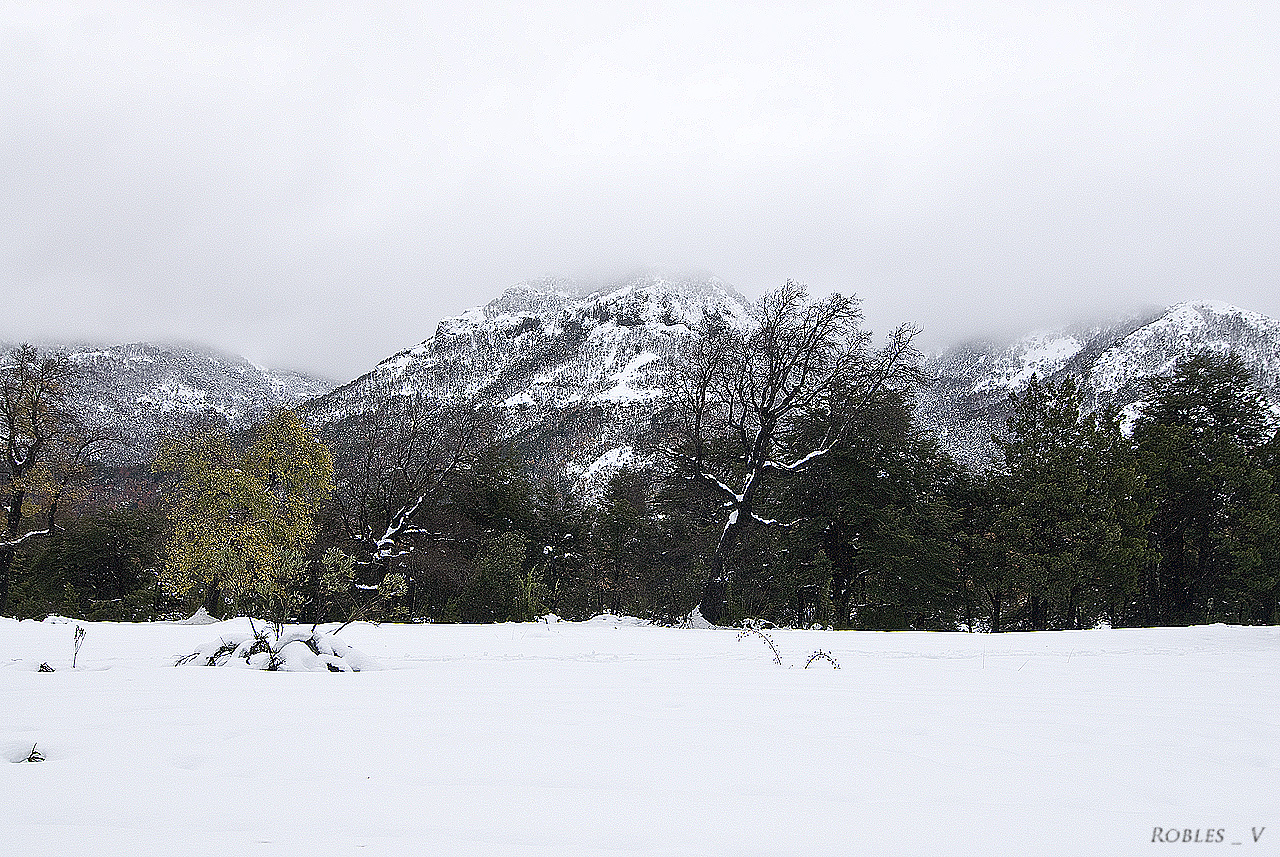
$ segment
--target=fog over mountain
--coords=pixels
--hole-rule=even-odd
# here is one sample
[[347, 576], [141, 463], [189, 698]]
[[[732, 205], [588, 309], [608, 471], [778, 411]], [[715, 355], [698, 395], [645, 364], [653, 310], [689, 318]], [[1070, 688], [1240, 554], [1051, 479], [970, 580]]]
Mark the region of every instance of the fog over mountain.
[[[733, 287], [710, 274], [637, 273], [617, 280], [547, 278], [515, 284], [483, 305], [433, 323], [427, 338], [390, 356], [345, 385], [293, 373], [271, 373], [243, 359], [196, 348], [138, 344], [112, 347], [81, 346], [71, 359], [84, 370], [90, 421], [131, 439], [128, 455], [143, 460], [160, 434], [205, 418], [239, 428], [279, 406], [300, 406], [310, 420], [334, 424], [376, 409], [388, 397], [420, 396], [465, 401], [491, 410], [501, 433], [538, 473], [566, 478], [588, 492], [621, 465], [643, 463], [654, 419], [663, 408], [672, 360], [706, 313], [736, 325], [749, 325], [749, 302]], [[925, 357], [925, 367], [933, 380], [920, 394], [919, 419], [949, 453], [970, 467], [985, 467], [996, 453], [990, 436], [1003, 430], [1010, 392], [1021, 389], [1033, 374], [1056, 382], [1069, 375], [1080, 381], [1088, 407], [1125, 409], [1142, 400], [1144, 379], [1170, 372], [1177, 360], [1203, 349], [1241, 354], [1262, 390], [1280, 404], [1280, 320], [1218, 302], [1196, 301], [1128, 318], [1035, 332], [1005, 343], [973, 340]]]
[[651, 265], [709, 268], [752, 298], [793, 278], [821, 293], [858, 292], [877, 331], [907, 320], [922, 325], [930, 349], [976, 334], [1015, 337], [1026, 330], [1206, 297], [1279, 317], [1280, 101], [1273, 96], [1280, 69], [1280, 5], [1091, 0], [1062, 5], [910, 0], [782, 4], [640, 2], [336, 3], [153, 4], [108, 0], [2, 6], [0, 26], [0, 340], [205, 341], [263, 364], [349, 379], [505, 285], [547, 273]]

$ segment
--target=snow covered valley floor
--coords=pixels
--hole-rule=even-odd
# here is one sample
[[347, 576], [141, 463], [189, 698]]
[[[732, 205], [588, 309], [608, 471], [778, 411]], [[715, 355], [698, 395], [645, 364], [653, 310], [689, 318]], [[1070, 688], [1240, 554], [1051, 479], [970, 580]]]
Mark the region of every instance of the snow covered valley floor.
[[[0, 854], [19, 855], [440, 854], [444, 855], [1141, 854], [1223, 849], [1233, 854], [1280, 854], [1280, 628], [1211, 627], [996, 635], [775, 631], [781, 667], [762, 640], [727, 630], [676, 630], [599, 618], [585, 624], [349, 626], [340, 637], [386, 667], [357, 673], [289, 673], [172, 665], [177, 658], [224, 634], [248, 629], [245, 620], [203, 626], [88, 623], [76, 670], [71, 668], [75, 623], [0, 620]], [[829, 652], [841, 665], [803, 663], [818, 648]], [[27, 763], [33, 744], [45, 761]]]

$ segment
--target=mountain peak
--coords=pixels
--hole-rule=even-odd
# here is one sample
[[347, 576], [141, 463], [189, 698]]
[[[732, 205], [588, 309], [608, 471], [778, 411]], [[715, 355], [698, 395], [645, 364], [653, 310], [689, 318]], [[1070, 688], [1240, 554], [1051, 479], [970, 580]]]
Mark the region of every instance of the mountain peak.
[[1202, 313], [1206, 313], [1218, 315], [1250, 315], [1261, 316], [1223, 301], [1203, 299], [1196, 299], [1177, 303], [1167, 309], [1167, 314], [1172, 314], [1189, 309]]
[[531, 459], [548, 462], [563, 475], [579, 479], [602, 470], [589, 466], [603, 455], [617, 457], [644, 429], [668, 386], [671, 361], [706, 313], [746, 324], [749, 304], [741, 294], [718, 278], [708, 275], [644, 271], [608, 278], [543, 278], [515, 284], [487, 304], [440, 321], [430, 338], [380, 363], [374, 370], [313, 404], [312, 412], [328, 423], [352, 418], [392, 396], [469, 399], [492, 408], [506, 436], [526, 448]]
[[[441, 320], [430, 338], [385, 360], [356, 384], [377, 381], [403, 383], [402, 391], [433, 395], [453, 395], [458, 379], [467, 375], [472, 394], [491, 386], [499, 376], [509, 379], [500, 368], [514, 361], [533, 363], [584, 349], [599, 366], [570, 368], [572, 358], [556, 372], [586, 373], [581, 377], [607, 377], [647, 350], [663, 356], [674, 347], [667, 342], [672, 336], [682, 336], [708, 312], [745, 320], [749, 303], [736, 289], [712, 275], [645, 271], [609, 278], [546, 277], [518, 283], [487, 304]], [[524, 401], [524, 391], [498, 399]]]
[[642, 267], [619, 273], [567, 276], [548, 276], [524, 281], [508, 290], [529, 291], [575, 299], [581, 299], [597, 295], [603, 296], [627, 290], [642, 290], [659, 291], [692, 296], [711, 297], [727, 296], [740, 300], [745, 300], [733, 287], [707, 271], [668, 269], [657, 267]]

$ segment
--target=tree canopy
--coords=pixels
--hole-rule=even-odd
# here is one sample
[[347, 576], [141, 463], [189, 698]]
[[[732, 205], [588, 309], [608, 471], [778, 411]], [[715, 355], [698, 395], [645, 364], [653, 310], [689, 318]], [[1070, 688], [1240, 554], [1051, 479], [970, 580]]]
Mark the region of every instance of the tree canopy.
[[333, 466], [328, 450], [295, 415], [286, 410], [258, 427], [246, 449], [239, 451], [225, 432], [209, 431], [171, 442], [157, 459], [157, 468], [174, 474], [176, 481], [167, 506], [172, 529], [162, 580], [169, 591], [183, 596], [203, 587], [205, 608], [214, 616], [220, 615], [224, 599], [243, 607], [257, 606], [274, 614], [288, 611], [305, 553], [315, 539], [315, 512], [332, 490]]

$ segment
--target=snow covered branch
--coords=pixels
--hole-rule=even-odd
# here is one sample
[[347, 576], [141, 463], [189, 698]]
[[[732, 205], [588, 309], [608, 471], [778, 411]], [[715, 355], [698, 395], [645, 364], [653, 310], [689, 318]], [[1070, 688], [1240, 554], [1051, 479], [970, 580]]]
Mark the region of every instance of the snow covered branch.
[[796, 519], [789, 522], [784, 522], [774, 519], [768, 518], [752, 513], [751, 518], [754, 522], [768, 526], [774, 526], [782, 528], [792, 528], [803, 522], [803, 519]]
[[0, 542], [0, 549], [11, 548], [15, 548], [29, 539], [40, 536], [46, 536], [52, 534], [53, 528], [48, 528], [41, 530], [29, 532], [17, 538], [2, 542]]
[[787, 464], [771, 460], [763, 463], [763, 469], [780, 471], [790, 473], [796, 473], [806, 468], [814, 461], [830, 452], [835, 444], [831, 444], [810, 452], [794, 462]]

